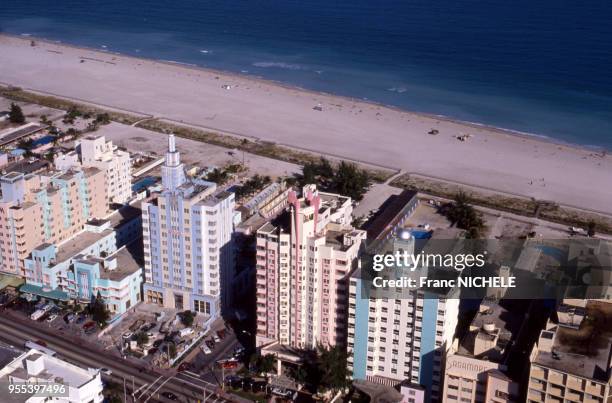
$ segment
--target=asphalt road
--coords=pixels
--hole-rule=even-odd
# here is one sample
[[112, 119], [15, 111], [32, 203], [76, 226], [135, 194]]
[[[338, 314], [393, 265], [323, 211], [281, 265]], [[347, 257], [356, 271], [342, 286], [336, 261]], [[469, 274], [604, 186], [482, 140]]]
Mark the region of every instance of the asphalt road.
[[[239, 343], [234, 332], [226, 331], [226, 337], [214, 346], [214, 348], [210, 354], [206, 354], [198, 347], [196, 354], [188, 360], [193, 366], [192, 373], [197, 373], [198, 378], [204, 381], [217, 386], [221, 386], [224, 374], [220, 367], [216, 363], [218, 360], [230, 357], [235, 347], [239, 346]], [[226, 370], [227, 374], [232, 373]], [[210, 337], [206, 337], [206, 339], [210, 339]]]
[[17, 346], [22, 346], [26, 340], [42, 340], [63, 359], [83, 367], [99, 368], [103, 367], [112, 370], [111, 380], [123, 385], [125, 379], [127, 389], [136, 391], [136, 402], [145, 402], [170, 401], [161, 397], [161, 393], [168, 391], [178, 396], [181, 402], [191, 402], [204, 401], [211, 402], [231, 402], [235, 400], [230, 397], [220, 397], [210, 384], [177, 379], [173, 371], [168, 371], [161, 373], [147, 369], [137, 363], [117, 357], [90, 345], [83, 345], [78, 342], [45, 329], [41, 329], [23, 322], [23, 318], [14, 318], [2, 313], [0, 317], [0, 339]]

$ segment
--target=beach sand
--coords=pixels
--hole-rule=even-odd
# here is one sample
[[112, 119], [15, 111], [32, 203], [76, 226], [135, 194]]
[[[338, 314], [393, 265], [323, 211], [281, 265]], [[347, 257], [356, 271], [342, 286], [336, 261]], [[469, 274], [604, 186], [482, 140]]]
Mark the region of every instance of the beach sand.
[[[202, 167], [214, 167], [221, 168], [231, 164], [242, 163], [244, 157], [244, 163], [248, 170], [244, 175], [251, 176], [256, 174], [269, 176], [273, 178], [289, 176], [302, 171], [298, 165], [286, 162], [239, 151], [229, 153], [226, 148], [193, 140], [177, 137], [176, 142], [177, 149], [181, 152], [181, 161], [187, 165], [196, 165]], [[112, 140], [115, 145], [126, 148], [129, 152], [139, 152], [154, 153], [159, 156], [163, 156], [167, 151], [167, 136], [161, 133], [112, 122], [110, 124], [101, 126], [95, 134], [104, 135], [107, 140]]]
[[[612, 157], [609, 153], [543, 141], [536, 137], [515, 135], [501, 130], [412, 113], [352, 99], [307, 91], [249, 77], [146, 60], [36, 40], [35, 47], [30, 46], [30, 39], [0, 36], [0, 82], [49, 93], [142, 113], [304, 149], [460, 183], [607, 213], [612, 213]], [[456, 137], [470, 134], [465, 142]], [[427, 134], [434, 128], [439, 134]]]

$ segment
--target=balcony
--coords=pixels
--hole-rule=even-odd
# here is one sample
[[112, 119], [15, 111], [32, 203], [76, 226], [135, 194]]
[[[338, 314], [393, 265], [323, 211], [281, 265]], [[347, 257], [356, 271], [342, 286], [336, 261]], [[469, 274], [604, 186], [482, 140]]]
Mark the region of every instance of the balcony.
[[532, 366], [531, 371], [531, 377], [536, 378], [542, 380], [546, 380], [546, 372], [545, 370], [541, 368], [536, 366]]
[[564, 375], [560, 373], [553, 371], [549, 371], [548, 377], [548, 381], [549, 383], [553, 383], [559, 385], [564, 385], [565, 383]]
[[573, 389], [577, 391], [583, 391], [584, 389], [584, 380], [570, 376], [569, 376], [567, 380], [567, 382], [566, 387], [569, 388]]
[[575, 391], [569, 390], [567, 390], [567, 392], [565, 395], [565, 399], [568, 400], [575, 402], [582, 402], [584, 399], [584, 395]]
[[587, 382], [586, 389], [585, 387], [585, 392], [591, 395], [598, 396], [598, 397], [603, 395], [604, 390], [604, 386], [600, 384], [592, 382]]

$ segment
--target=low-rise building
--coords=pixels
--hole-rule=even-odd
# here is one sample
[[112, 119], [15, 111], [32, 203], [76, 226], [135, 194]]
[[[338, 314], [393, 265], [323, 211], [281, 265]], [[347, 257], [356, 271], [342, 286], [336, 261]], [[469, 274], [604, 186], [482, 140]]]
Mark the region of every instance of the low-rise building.
[[[456, 339], [452, 351], [447, 355], [442, 400], [446, 402], [489, 402], [506, 403], [519, 401], [519, 382], [510, 378], [508, 372], [508, 362], [511, 353], [516, 346], [516, 338], [521, 325], [525, 320], [526, 309], [518, 312], [504, 308], [514, 302], [504, 301], [498, 302], [488, 301], [481, 304], [477, 313], [470, 324], [466, 335], [460, 340]], [[517, 305], [525, 301], [514, 301]]]
[[[0, 382], [5, 386], [0, 389], [0, 401], [4, 402], [27, 403], [52, 402], [59, 403], [101, 403], [103, 399], [103, 385], [99, 369], [84, 369], [55, 357], [33, 349], [22, 354], [0, 369]], [[8, 384], [25, 385], [53, 385], [56, 393], [9, 393]]]
[[[560, 306], [561, 314], [557, 314], [558, 321], [549, 321], [545, 329], [541, 331], [537, 345], [533, 348], [530, 358], [531, 363], [527, 396], [528, 403], [551, 402], [575, 402], [604, 403], [612, 400], [611, 379], [612, 330], [612, 304], [601, 301], [590, 301], [566, 300]], [[578, 324], [574, 319], [575, 315], [581, 319]]]
[[73, 270], [69, 275], [68, 293], [75, 299], [83, 301], [89, 301], [99, 295], [103, 300], [109, 311], [113, 314], [122, 314], [141, 301], [142, 271], [143, 263], [141, 250], [143, 245], [138, 241], [133, 247], [124, 246], [112, 254], [105, 257], [85, 256], [75, 259]]
[[279, 213], [287, 204], [289, 190], [284, 183], [275, 182], [270, 184], [251, 198], [240, 207], [237, 210], [242, 212], [243, 217], [247, 218], [255, 214], [259, 214], [264, 217], [271, 217]]
[[86, 303], [99, 294], [111, 313], [121, 314], [140, 301], [143, 278], [142, 270], [144, 262], [142, 254], [142, 238], [138, 236], [130, 239], [125, 235], [121, 236], [124, 241], [118, 241], [118, 236], [126, 230], [131, 233], [132, 221], [139, 222], [140, 216], [135, 214], [130, 221], [123, 221], [116, 218], [121, 213], [117, 212], [106, 220], [95, 220], [88, 223], [83, 231], [74, 237], [59, 244], [46, 243], [36, 247], [25, 261], [25, 272], [26, 284], [21, 287], [21, 292], [61, 301], [73, 300]]

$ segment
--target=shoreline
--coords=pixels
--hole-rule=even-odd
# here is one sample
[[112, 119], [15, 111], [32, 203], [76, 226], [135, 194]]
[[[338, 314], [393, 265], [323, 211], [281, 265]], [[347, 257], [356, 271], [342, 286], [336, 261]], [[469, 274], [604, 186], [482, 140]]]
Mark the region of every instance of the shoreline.
[[219, 70], [190, 63], [171, 60], [158, 59], [114, 51], [106, 48], [95, 48], [27, 34], [13, 34], [0, 32], [0, 38], [4, 36], [10, 38], [27, 41], [32, 40], [43, 43], [92, 52], [98, 52], [123, 58], [128, 58], [137, 61], [143, 61], [191, 70], [196, 70], [206, 73], [216, 74], [260, 82], [284, 88], [288, 90], [295, 90], [315, 95], [338, 98], [351, 102], [363, 103], [396, 111], [400, 113], [406, 113], [423, 117], [472, 127], [476, 129], [484, 129], [497, 132], [504, 135], [520, 137], [567, 147], [596, 152], [602, 152], [606, 154], [612, 152], [612, 148], [596, 145], [575, 143], [557, 139], [548, 135], [521, 131], [482, 123], [463, 120], [445, 115], [411, 110], [367, 99], [347, 96], [324, 91], [318, 91], [288, 83], [263, 77], [255, 74], [225, 70]]
[[[307, 151], [314, 155], [331, 155], [361, 163], [468, 185], [589, 210], [612, 213], [612, 155], [604, 148], [569, 144], [547, 137], [411, 111], [378, 103], [306, 89], [243, 73], [226, 72], [203, 67], [156, 60], [35, 38], [0, 34], [0, 81], [29, 90], [145, 115], [161, 122], [165, 120], [218, 133], [256, 139], [263, 143]], [[37, 46], [29, 46], [33, 39]]]

